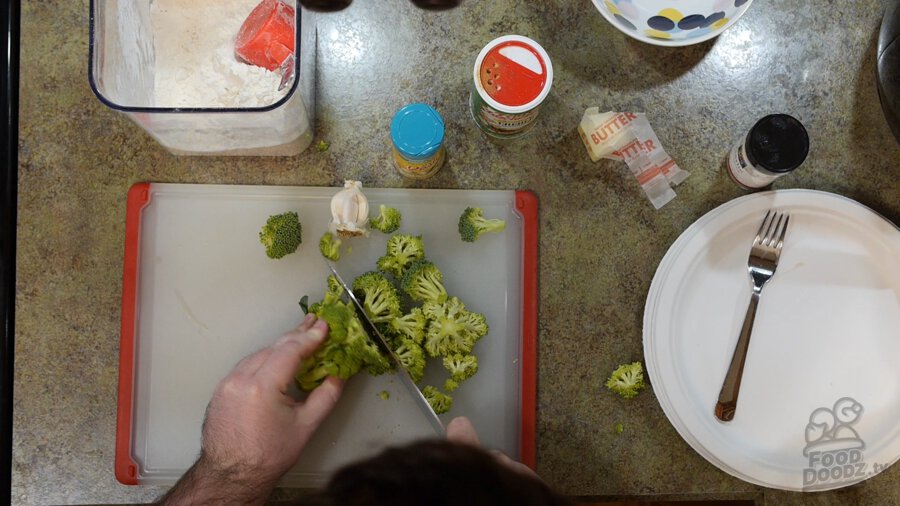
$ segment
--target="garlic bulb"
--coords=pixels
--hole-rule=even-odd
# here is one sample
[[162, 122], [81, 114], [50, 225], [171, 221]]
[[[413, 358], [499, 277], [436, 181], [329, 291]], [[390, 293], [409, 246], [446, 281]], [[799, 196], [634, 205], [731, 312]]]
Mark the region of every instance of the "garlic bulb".
[[344, 184], [344, 188], [333, 196], [331, 202], [332, 222], [330, 228], [332, 232], [344, 237], [351, 237], [363, 235], [368, 236], [369, 232], [367, 228], [369, 209], [368, 200], [361, 190], [363, 184], [359, 181], [347, 180]]

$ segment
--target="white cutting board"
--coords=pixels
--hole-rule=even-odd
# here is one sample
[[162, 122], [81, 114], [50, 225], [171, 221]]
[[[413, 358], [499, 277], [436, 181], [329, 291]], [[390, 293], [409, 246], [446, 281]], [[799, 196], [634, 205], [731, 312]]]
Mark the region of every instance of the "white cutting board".
[[[126, 253], [126, 278], [123, 300], [123, 335], [117, 444], [117, 478], [128, 484], [173, 484], [197, 458], [204, 411], [215, 386], [240, 358], [270, 344], [304, 317], [297, 301], [307, 294], [311, 303], [322, 298], [328, 271], [318, 250], [318, 241], [330, 222], [330, 199], [339, 188], [159, 184], [137, 185], [130, 194], [128, 232], [134, 251]], [[470, 309], [485, 314], [491, 330], [474, 349], [480, 360], [480, 372], [454, 392], [454, 407], [442, 420], [461, 415], [471, 418], [484, 444], [517, 458], [520, 449], [522, 376], [523, 218], [517, 211], [515, 191], [364, 189], [374, 214], [380, 203], [394, 206], [404, 215], [400, 232], [422, 235], [427, 255], [443, 272], [447, 292], [460, 297]], [[350, 380], [335, 411], [308, 446], [299, 463], [283, 480], [282, 486], [320, 486], [342, 465], [388, 447], [435, 434], [394, 375], [372, 377], [363, 372]], [[268, 215], [297, 210], [303, 227], [303, 242], [298, 252], [277, 261], [267, 258], [257, 236]], [[337, 265], [348, 279], [373, 268], [384, 251], [387, 236], [374, 231], [368, 239], [351, 239], [352, 249]], [[507, 220], [505, 232], [485, 235], [476, 243], [462, 243], [457, 232], [458, 217], [467, 206], [483, 207], [486, 216]], [[438, 361], [431, 361], [422, 384], [442, 385], [446, 375]], [[134, 264], [133, 283], [129, 282], [129, 260]], [[377, 396], [383, 389], [391, 394], [387, 401]], [[134, 303], [133, 321], [127, 309]]]

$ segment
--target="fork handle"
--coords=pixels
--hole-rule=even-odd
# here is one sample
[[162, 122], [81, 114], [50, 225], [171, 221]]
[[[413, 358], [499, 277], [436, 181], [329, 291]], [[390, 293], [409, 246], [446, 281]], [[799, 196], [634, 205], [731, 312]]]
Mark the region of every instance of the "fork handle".
[[715, 415], [720, 421], [730, 421], [734, 418], [741, 381], [747, 353], [760, 295], [755, 289], [752, 294], [738, 340], [716, 404]]

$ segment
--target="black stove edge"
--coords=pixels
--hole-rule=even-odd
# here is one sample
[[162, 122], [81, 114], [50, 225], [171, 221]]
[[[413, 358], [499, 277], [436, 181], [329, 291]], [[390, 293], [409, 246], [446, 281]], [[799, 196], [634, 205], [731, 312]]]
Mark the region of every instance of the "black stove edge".
[[2, 135], [2, 174], [0, 178], [0, 326], [0, 403], [0, 455], [0, 503], [11, 503], [13, 398], [15, 336], [14, 329], [17, 200], [19, 73], [20, 0], [5, 1], [0, 13], [3, 35], [0, 46], [5, 64], [0, 79], [2, 90], [2, 124], [0, 128]]

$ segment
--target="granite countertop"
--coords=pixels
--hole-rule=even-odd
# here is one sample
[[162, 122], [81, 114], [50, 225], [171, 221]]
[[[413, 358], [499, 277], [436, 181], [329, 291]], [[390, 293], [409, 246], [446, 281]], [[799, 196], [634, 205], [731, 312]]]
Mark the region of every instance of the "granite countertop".
[[[812, 148], [805, 164], [773, 187], [820, 189], [856, 199], [896, 223], [900, 221], [900, 150], [881, 113], [875, 87], [875, 49], [883, 1], [859, 0], [847, 11], [826, 0], [755, 2], [739, 22], [715, 40], [680, 49], [658, 48], [628, 38], [609, 25], [587, 0], [466, 0], [460, 8], [440, 14], [421, 12], [404, 1], [357, 0], [345, 12], [319, 16], [316, 141], [326, 139], [332, 148], [288, 158], [183, 157], [170, 155], [134, 123], [98, 102], [87, 83], [89, 2], [23, 0], [22, 12], [20, 145], [13, 484], [15, 504], [129, 503], [153, 500], [163, 488], [119, 486], [113, 475], [125, 196], [130, 185], [138, 181], [240, 184], [336, 186], [346, 179], [362, 179], [367, 186], [533, 190], [540, 199], [540, 301], [537, 436], [538, 474], [561, 491], [570, 495], [764, 499], [766, 504], [900, 505], [900, 469], [895, 466], [866, 482], [840, 491], [811, 494], [785, 493], [748, 484], [719, 470], [691, 449], [668, 421], [651, 389], [626, 404], [601, 387], [615, 364], [642, 358], [642, 317], [646, 295], [657, 264], [678, 235], [708, 210], [747, 193], [732, 183], [722, 166], [730, 146], [763, 114], [782, 111], [798, 117], [810, 132]], [[552, 57], [556, 77], [535, 131], [519, 142], [502, 144], [489, 141], [475, 128], [467, 106], [473, 59], [482, 46], [495, 37], [514, 32], [539, 41]], [[575, 130], [584, 110], [588, 107], [646, 112], [669, 154], [692, 175], [677, 188], [678, 197], [658, 212], [650, 206], [623, 165], [610, 161], [591, 163]], [[416, 184], [400, 177], [391, 165], [386, 127], [399, 106], [425, 100], [440, 110], [447, 125], [448, 162], [436, 177]], [[611, 419], [627, 422], [622, 435], [613, 434]]]

